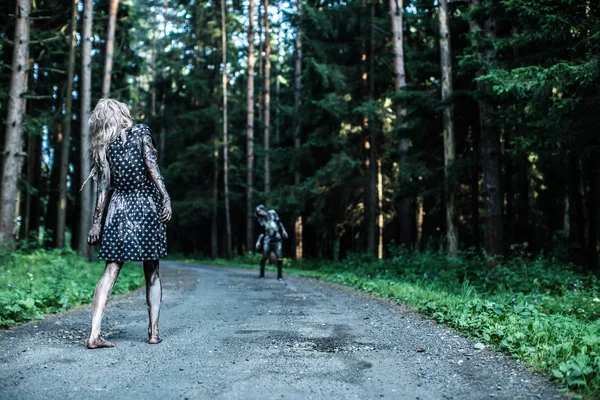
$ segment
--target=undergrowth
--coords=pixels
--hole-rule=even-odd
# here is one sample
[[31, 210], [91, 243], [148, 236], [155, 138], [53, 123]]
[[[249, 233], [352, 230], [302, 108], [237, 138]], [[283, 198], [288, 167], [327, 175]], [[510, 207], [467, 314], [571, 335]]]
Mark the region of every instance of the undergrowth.
[[[20, 323], [43, 318], [44, 314], [60, 312], [79, 305], [92, 302], [95, 287], [104, 270], [104, 262], [87, 262], [71, 251], [51, 250], [0, 250], [0, 327], [5, 328]], [[113, 294], [123, 293], [141, 287], [144, 283], [142, 268], [125, 265], [121, 272], [113, 290]]]
[[[464, 252], [452, 258], [437, 252], [413, 253], [397, 249], [389, 259], [378, 260], [362, 255], [355, 255], [340, 261], [306, 261], [294, 264], [287, 260], [284, 273], [292, 273], [337, 283], [413, 306], [420, 312], [475, 339], [479, 349], [485, 343], [520, 360], [536, 370], [545, 372], [558, 382], [563, 391], [574, 389], [587, 397], [598, 398], [600, 394], [600, 299], [598, 282], [595, 276], [578, 273], [574, 267], [543, 256], [533, 259], [521, 255], [511, 258], [503, 264], [494, 266], [474, 252]], [[257, 255], [235, 259], [233, 264], [256, 268], [259, 259]], [[212, 259], [211, 264], [230, 265], [231, 261]]]

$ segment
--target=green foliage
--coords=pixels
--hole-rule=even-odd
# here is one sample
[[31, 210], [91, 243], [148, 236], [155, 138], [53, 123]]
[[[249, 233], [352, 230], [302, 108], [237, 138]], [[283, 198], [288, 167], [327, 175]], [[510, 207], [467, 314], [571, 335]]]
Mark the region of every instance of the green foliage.
[[[16, 324], [43, 318], [44, 314], [60, 312], [82, 304], [91, 303], [96, 285], [101, 276], [104, 269], [104, 262], [86, 262], [71, 251], [47, 250], [36, 250], [31, 252], [2, 250], [0, 254], [0, 327], [6, 327]], [[113, 290], [113, 294], [125, 293], [143, 285], [144, 279], [142, 269], [129, 265], [125, 265]]]

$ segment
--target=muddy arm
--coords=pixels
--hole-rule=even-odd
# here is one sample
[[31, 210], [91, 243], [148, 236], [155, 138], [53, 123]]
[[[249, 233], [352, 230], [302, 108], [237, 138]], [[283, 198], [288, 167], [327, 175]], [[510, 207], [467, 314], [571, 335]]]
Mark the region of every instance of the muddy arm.
[[281, 220], [278, 220], [278, 223], [282, 232], [282, 236], [285, 240], [286, 239], [288, 238], [288, 234]]
[[260, 250], [261, 246], [262, 248], [261, 241], [263, 240], [264, 236], [264, 234], [260, 234], [255, 246], [256, 250]]
[[160, 221], [165, 224], [171, 219], [172, 214], [170, 197], [167, 192], [163, 177], [160, 172], [157, 161], [158, 153], [154, 145], [150, 135], [143, 135], [142, 150], [144, 162], [151, 178], [158, 189], [162, 197], [162, 211], [160, 217]]
[[102, 179], [98, 180], [97, 188], [96, 205], [93, 217], [92, 225], [89, 232], [87, 241], [89, 245], [94, 245], [98, 243], [100, 239], [101, 225], [109, 189]]

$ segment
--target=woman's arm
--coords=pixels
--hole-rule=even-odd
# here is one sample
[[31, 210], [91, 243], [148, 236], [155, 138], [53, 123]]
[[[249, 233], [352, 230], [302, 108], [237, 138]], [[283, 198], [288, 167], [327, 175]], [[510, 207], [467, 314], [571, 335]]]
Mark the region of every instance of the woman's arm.
[[162, 197], [162, 211], [160, 217], [160, 221], [165, 224], [168, 223], [171, 218], [172, 214], [170, 198], [167, 192], [163, 177], [162, 176], [159, 169], [157, 159], [158, 153], [153, 143], [150, 135], [147, 134], [142, 137], [142, 151], [144, 162], [151, 178], [158, 189]]
[[104, 211], [109, 189], [106, 185], [103, 180], [99, 179], [98, 181], [97, 188], [96, 205], [93, 218], [92, 225], [89, 232], [87, 241], [89, 245], [94, 245], [98, 243], [100, 239], [101, 225]]

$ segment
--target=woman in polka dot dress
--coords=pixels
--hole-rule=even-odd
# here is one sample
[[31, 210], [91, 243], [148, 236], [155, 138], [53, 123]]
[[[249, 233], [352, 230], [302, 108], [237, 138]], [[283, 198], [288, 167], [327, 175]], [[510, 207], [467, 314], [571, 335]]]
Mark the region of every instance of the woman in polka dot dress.
[[171, 203], [157, 164], [157, 152], [148, 127], [142, 124], [134, 125], [127, 105], [112, 99], [101, 99], [90, 117], [90, 150], [92, 157], [92, 170], [91, 174], [98, 183], [96, 205], [92, 226], [88, 235], [88, 244], [93, 245], [99, 241], [105, 204], [109, 191], [113, 190], [105, 221], [99, 258], [107, 261], [105, 271], [96, 288], [94, 299], [90, 337], [87, 344], [88, 348], [115, 347], [112, 343], [101, 338], [101, 323], [112, 288], [125, 261], [143, 261], [146, 284], [146, 297], [149, 315], [149, 344], [161, 343], [158, 326], [162, 289], [159, 273], [159, 258], [166, 257], [166, 224], [171, 218]]

